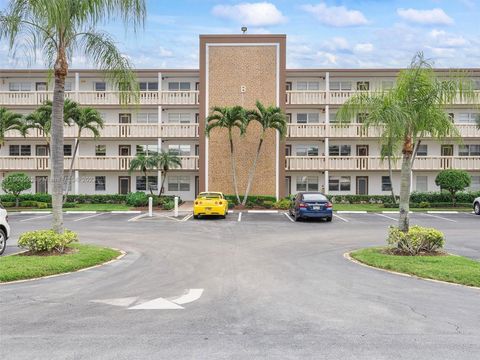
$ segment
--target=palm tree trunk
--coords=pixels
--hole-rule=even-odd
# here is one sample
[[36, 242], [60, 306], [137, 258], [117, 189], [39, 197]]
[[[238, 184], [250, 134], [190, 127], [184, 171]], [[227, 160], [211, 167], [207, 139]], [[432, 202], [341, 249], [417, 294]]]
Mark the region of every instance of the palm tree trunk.
[[232, 176], [235, 194], [237, 201], [238, 205], [239, 204], [241, 203], [239, 195], [237, 179], [236, 174], [236, 165], [234, 151], [234, 147], [232, 134], [231, 129], [229, 129], [229, 133], [230, 151], [231, 162], [232, 172]]
[[55, 78], [52, 111], [51, 136], [51, 153], [50, 151], [52, 194], [52, 213], [53, 217], [52, 224], [52, 229], [57, 233], [61, 234], [64, 232], [62, 207], [64, 179], [64, 158], [63, 154], [64, 140], [64, 91], [65, 81], [68, 71], [68, 65], [65, 50], [61, 45], [60, 47], [54, 67]]
[[245, 206], [250, 192], [256, 170], [257, 165], [265, 135], [265, 131], [263, 131], [261, 136], [260, 139], [255, 158], [251, 169], [249, 174], [246, 191], [243, 200], [242, 205]]
[[63, 203], [67, 202], [67, 198], [69, 190], [69, 184], [71, 184], [72, 177], [73, 173], [73, 168], [76, 157], [77, 152], [78, 150], [80, 137], [81, 135], [81, 131], [79, 128], [79, 130], [76, 141], [70, 165], [69, 170], [67, 182], [67, 186], [66, 186], [64, 198]]
[[388, 166], [389, 176], [391, 188], [391, 193], [392, 199], [394, 204], [396, 204], [396, 199], [395, 194], [393, 188], [393, 174], [391, 160], [391, 156], [388, 156]]
[[153, 193], [150, 187], [149, 186], [148, 180], [147, 171], [144, 171], [144, 173], [146, 184], [146, 189], [149, 190], [151, 195], [153, 195]]
[[164, 185], [166, 178], [167, 171], [164, 171], [162, 178], [162, 181], [160, 189], [159, 196], [161, 196], [164, 188]]
[[405, 141], [404, 145], [403, 154], [401, 173], [400, 195], [399, 216], [399, 229], [404, 232], [408, 232], [409, 228], [409, 203], [410, 199], [411, 177], [412, 160], [413, 146], [412, 141], [409, 136]]

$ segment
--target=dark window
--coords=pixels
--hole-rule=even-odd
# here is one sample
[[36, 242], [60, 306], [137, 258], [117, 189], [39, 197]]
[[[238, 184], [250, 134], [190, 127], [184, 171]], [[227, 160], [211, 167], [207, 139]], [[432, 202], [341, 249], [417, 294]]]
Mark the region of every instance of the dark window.
[[392, 187], [391, 183], [390, 178], [389, 176], [382, 176], [382, 191], [391, 191]]
[[95, 148], [95, 155], [98, 156], [106, 156], [106, 145], [96, 145]]
[[72, 156], [72, 145], [68, 144], [69, 145], [64, 145], [64, 156]]
[[149, 189], [147, 189], [145, 176], [137, 176], [136, 179], [136, 189], [137, 191], [156, 190], [158, 189], [158, 177], [156, 176], [148, 176], [148, 181]]
[[9, 155], [12, 156], [31, 156], [31, 145], [10, 145], [9, 148]]
[[95, 85], [95, 91], [106, 91], [106, 83], [104, 82], [96, 82]]
[[303, 200], [306, 201], [328, 201], [328, 200], [324, 195], [320, 194], [303, 194]]
[[106, 177], [104, 176], [95, 176], [95, 191], [105, 191], [106, 189]]

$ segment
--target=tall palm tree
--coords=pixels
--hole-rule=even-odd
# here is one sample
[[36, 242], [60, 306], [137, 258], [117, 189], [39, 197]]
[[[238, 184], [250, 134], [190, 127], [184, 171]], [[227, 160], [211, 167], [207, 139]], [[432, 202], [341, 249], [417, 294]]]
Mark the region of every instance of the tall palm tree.
[[420, 52], [413, 59], [409, 68], [399, 73], [395, 87], [386, 93], [360, 93], [349, 99], [337, 112], [337, 119], [343, 122], [348, 122], [359, 113], [367, 113], [364, 123], [365, 127], [376, 126], [383, 126], [385, 136], [391, 139], [393, 145], [397, 146], [401, 149], [402, 159], [400, 193], [400, 199], [399, 230], [407, 232], [409, 228], [409, 204], [412, 168], [421, 139], [427, 135], [440, 139], [448, 137], [459, 137], [459, 133], [446, 111], [446, 107], [458, 97], [468, 100], [474, 100], [475, 96], [471, 82], [460, 76], [438, 79], [431, 65]]
[[53, 71], [54, 81], [51, 130], [52, 148], [50, 152], [51, 168], [53, 229], [56, 233], [64, 233], [63, 222], [62, 203], [64, 176], [63, 142], [63, 106], [65, 98], [65, 82], [72, 56], [80, 54], [84, 55], [100, 68], [105, 71], [114, 83], [132, 84], [131, 89], [137, 88], [134, 76], [129, 62], [121, 53], [112, 39], [106, 32], [96, 30], [98, 26], [103, 26], [106, 21], [121, 18], [126, 27], [135, 31], [144, 21], [146, 13], [145, 0], [10, 0], [7, 10], [0, 14], [0, 40], [6, 37], [12, 50], [26, 43], [30, 45], [31, 55], [39, 51], [45, 58], [48, 65]]
[[67, 180], [67, 185], [66, 187], [64, 201], [66, 201], [68, 193], [69, 187], [68, 185], [71, 183], [73, 172], [73, 168], [76, 157], [78, 151], [80, 139], [83, 131], [88, 130], [92, 132], [95, 139], [100, 137], [100, 133], [99, 129], [102, 129], [104, 126], [104, 121], [101, 116], [101, 115], [97, 110], [90, 107], [83, 108], [79, 108], [71, 118], [72, 122], [71, 124], [77, 126], [77, 135], [75, 140], [75, 144], [69, 169]]
[[233, 132], [236, 128], [240, 130], [240, 136], [245, 133], [247, 121], [247, 117], [245, 109], [240, 106], [236, 106], [232, 107], [213, 107], [211, 115], [206, 118], [206, 135], [210, 136], [211, 131], [216, 128], [220, 128], [227, 129], [230, 148], [230, 154], [232, 177], [236, 199], [238, 204], [241, 204], [238, 188], [238, 184], [236, 174], [236, 166], [233, 136]]
[[153, 192], [149, 185], [148, 181], [148, 177], [147, 173], [152, 170], [156, 168], [158, 162], [157, 155], [146, 155], [142, 153], [138, 153], [135, 158], [131, 160], [129, 168], [129, 173], [139, 170], [144, 174], [146, 183], [146, 189], [149, 189], [151, 194], [153, 195]]
[[278, 131], [281, 138], [285, 137], [287, 130], [287, 120], [285, 115], [281, 108], [273, 106], [265, 107], [261, 102], [257, 101], [255, 110], [247, 110], [247, 116], [248, 122], [255, 121], [261, 124], [262, 130], [253, 164], [250, 170], [245, 194], [243, 200], [242, 205], [246, 206], [247, 199], [251, 189], [259, 158], [266, 135], [269, 129]]
[[393, 203], [396, 204], [397, 200], [395, 194], [393, 184], [393, 175], [392, 162], [397, 160], [396, 154], [398, 153], [398, 144], [392, 136], [394, 135], [386, 131], [391, 129], [387, 128], [384, 132], [382, 137], [380, 141], [381, 145], [381, 149], [380, 154], [381, 160], [383, 161], [387, 159], [389, 179], [390, 181], [390, 190], [392, 198]]
[[159, 192], [159, 196], [162, 195], [163, 189], [164, 189], [164, 185], [168, 171], [174, 168], [182, 168], [181, 158], [176, 155], [171, 153], [167, 151], [162, 151], [156, 155], [155, 154], [156, 167], [161, 171], [162, 175], [162, 180]]
[[6, 132], [12, 130], [20, 132], [23, 135], [25, 135], [25, 129], [24, 125], [23, 116], [20, 114], [12, 112], [7, 109], [3, 107], [0, 107], [0, 145], [3, 145]]

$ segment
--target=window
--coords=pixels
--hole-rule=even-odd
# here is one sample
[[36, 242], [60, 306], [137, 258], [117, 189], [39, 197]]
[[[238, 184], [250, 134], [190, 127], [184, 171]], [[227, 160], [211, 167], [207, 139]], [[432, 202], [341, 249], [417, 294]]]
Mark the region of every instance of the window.
[[156, 113], [138, 113], [137, 116], [137, 123], [145, 123], [147, 124], [158, 123], [158, 114]]
[[146, 180], [145, 176], [137, 176], [136, 179], [136, 190], [139, 191], [144, 191], [151, 190], [153, 191], [158, 190], [158, 177], [156, 176], [148, 176], [148, 190], [147, 187]]
[[191, 123], [192, 119], [192, 114], [188, 113], [169, 113], [168, 116], [168, 123], [186, 124]]
[[428, 177], [426, 176], [417, 176], [416, 179], [416, 191], [419, 192], [427, 192], [428, 190]]
[[473, 79], [474, 87], [473, 85], [474, 90], [480, 90], [480, 79], [475, 79], [474, 81]]
[[96, 145], [95, 148], [95, 155], [98, 156], [106, 156], [106, 145]]
[[480, 145], [477, 144], [473, 145], [469, 144], [471, 145], [461, 145], [459, 146], [458, 155], [461, 156], [480, 156]]
[[158, 82], [140, 82], [139, 85], [139, 90], [142, 91], [158, 91]]
[[369, 81], [358, 81], [357, 84], [357, 90], [360, 91], [368, 91], [369, 89]]
[[68, 144], [65, 144], [64, 147], [64, 156], [72, 156], [72, 145]]
[[368, 116], [368, 114], [366, 113], [358, 113], [356, 116], [356, 122], [360, 124], [365, 122]]
[[329, 116], [329, 122], [332, 123], [336, 123], [337, 121], [336, 117], [336, 113], [330, 113]]
[[351, 145], [330, 145], [329, 148], [329, 155], [332, 156], [351, 156]]
[[470, 191], [480, 191], [480, 176], [471, 176], [472, 182], [471, 180], [471, 184], [469, 188]]
[[317, 145], [297, 145], [296, 150], [296, 156], [318, 156], [319, 153], [319, 149]]
[[190, 91], [191, 86], [190, 82], [169, 82], [168, 85], [168, 90], [171, 91]]
[[319, 123], [319, 113], [297, 113], [297, 123], [303, 124], [308, 123]]
[[95, 91], [106, 91], [106, 83], [104, 82], [96, 82], [95, 81], [94, 86]]
[[418, 146], [417, 152], [417, 156], [428, 156], [428, 146], [426, 144], [422, 144]]
[[382, 176], [381, 181], [382, 179], [382, 191], [391, 191], [392, 187], [390, 179], [390, 176]]
[[351, 91], [352, 89], [352, 82], [350, 81], [331, 81], [330, 84], [330, 90], [333, 91]]
[[95, 191], [105, 191], [106, 189], [106, 177], [104, 176], [95, 176]]
[[318, 82], [299, 81], [298, 83], [297, 81], [297, 90], [306, 91], [318, 91], [320, 88], [320, 83]]
[[191, 147], [190, 145], [180, 144], [170, 144], [169, 146], [168, 144], [168, 149], [169, 153], [179, 156], [190, 156], [191, 152]]
[[319, 178], [316, 176], [297, 176], [296, 181], [296, 190], [297, 192], [304, 191], [318, 191], [319, 185], [318, 186]]
[[9, 83], [9, 91], [31, 91], [31, 83], [22, 83], [13, 82]]
[[159, 153], [159, 149], [158, 144], [150, 144], [148, 145], [137, 145], [136, 148], [136, 154], [151, 155], [155, 155]]
[[73, 91], [73, 86], [72, 82], [65, 82], [64, 90], [67, 92], [69, 92]]
[[120, 113], [119, 116], [119, 123], [122, 124], [127, 124], [131, 123], [131, 114], [129, 113]]
[[351, 177], [349, 176], [343, 176], [339, 177], [335, 176], [330, 176], [329, 179], [329, 190], [332, 191], [350, 191], [351, 187]]
[[457, 121], [458, 123], [467, 124], [476, 124], [476, 119], [479, 115], [480, 117], [480, 113], [459, 113], [458, 116]]
[[9, 155], [12, 156], [31, 156], [31, 145], [10, 145], [9, 148]]
[[392, 80], [382, 80], [381, 82], [381, 86], [382, 90], [391, 90], [394, 86], [394, 81]]
[[189, 176], [169, 176], [168, 179], [168, 191], [190, 191], [190, 180]]
[[46, 145], [36, 145], [35, 154], [37, 156], [48, 156], [48, 146]]

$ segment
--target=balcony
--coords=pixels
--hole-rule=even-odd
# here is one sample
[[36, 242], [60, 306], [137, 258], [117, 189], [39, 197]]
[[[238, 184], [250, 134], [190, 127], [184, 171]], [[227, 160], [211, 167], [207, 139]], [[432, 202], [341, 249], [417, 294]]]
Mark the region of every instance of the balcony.
[[[361, 91], [304, 91], [292, 90], [286, 92], [286, 105], [342, 105], [352, 96], [360, 92]], [[478, 99], [480, 99], [480, 90], [476, 90], [476, 100], [471, 100], [463, 99], [459, 97], [453, 101], [453, 104], [458, 105], [473, 105], [478, 103]]]
[[[286, 170], [293, 171], [310, 171], [314, 170], [321, 171], [329, 170], [338, 171], [350, 171], [375, 170], [388, 171], [388, 164], [387, 159], [383, 160], [379, 157], [359, 157], [355, 156], [347, 157], [326, 157], [322, 156], [314, 157], [306, 157], [288, 156], [286, 159]], [[413, 168], [415, 170], [429, 170], [438, 171], [446, 169], [459, 169], [473, 171], [480, 169], [480, 157], [452, 157], [430, 156], [424, 157], [416, 157]], [[401, 170], [401, 159], [392, 162], [392, 170]]]
[[[103, 157], [95, 156], [80, 156], [75, 159], [74, 169], [79, 170], [98, 171], [96, 170], [111, 171], [129, 171], [130, 163], [134, 157], [130, 156], [107, 156]], [[0, 168], [5, 171], [16, 171], [20, 170], [25, 171], [33, 171], [50, 170], [50, 160], [48, 156], [17, 157], [11, 156], [0, 157]], [[199, 166], [198, 156], [181, 156], [182, 167], [176, 170], [198, 170]], [[71, 158], [65, 158], [65, 169], [69, 169]]]
[[[141, 91], [137, 98], [126, 92], [114, 91], [96, 92], [98, 91], [80, 91], [78, 92], [65, 92], [65, 97], [77, 102], [82, 105], [87, 105], [91, 106], [100, 105], [126, 105], [130, 104], [149, 105], [198, 105], [199, 91]], [[24, 92], [8, 91], [0, 92], [0, 106], [37, 106], [41, 105], [48, 100], [52, 100], [53, 96], [53, 92], [49, 91], [30, 91]]]

